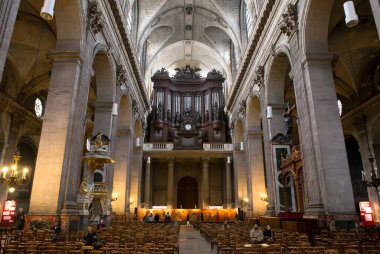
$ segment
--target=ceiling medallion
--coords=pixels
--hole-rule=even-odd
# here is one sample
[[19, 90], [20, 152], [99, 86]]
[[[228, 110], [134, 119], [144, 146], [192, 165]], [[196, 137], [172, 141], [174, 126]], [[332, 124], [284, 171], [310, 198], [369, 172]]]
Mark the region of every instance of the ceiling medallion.
[[185, 29], [186, 27], [186, 30], [190, 31], [192, 28], [192, 26], [190, 25], [186, 25]]
[[190, 58], [191, 56], [191, 54], [186, 54], [185, 56], [186, 58]]

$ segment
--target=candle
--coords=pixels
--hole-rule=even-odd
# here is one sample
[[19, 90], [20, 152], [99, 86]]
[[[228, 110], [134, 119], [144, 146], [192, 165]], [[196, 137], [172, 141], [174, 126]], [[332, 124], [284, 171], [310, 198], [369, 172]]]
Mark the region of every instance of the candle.
[[12, 172], [11, 170], [11, 177], [16, 177], [17, 176], [17, 172], [16, 167], [14, 164], [11, 168]]
[[28, 169], [26, 168], [23, 169], [22, 179], [25, 180], [26, 179], [26, 175], [28, 171]]
[[2, 178], [6, 179], [4, 178], [6, 178], [6, 174], [8, 170], [7, 166], [6, 168], [5, 166], [2, 170]]

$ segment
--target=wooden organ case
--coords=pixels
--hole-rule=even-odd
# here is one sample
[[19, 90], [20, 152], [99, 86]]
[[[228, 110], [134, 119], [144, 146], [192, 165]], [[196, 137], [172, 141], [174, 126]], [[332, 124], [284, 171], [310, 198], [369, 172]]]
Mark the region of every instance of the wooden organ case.
[[153, 83], [152, 104], [152, 110], [149, 120], [149, 125], [148, 142], [154, 142], [173, 143], [175, 149], [203, 149], [203, 143], [225, 143], [227, 140], [227, 129], [226, 118], [223, 111], [224, 107], [223, 85], [224, 79], [221, 73], [214, 69], [208, 73], [206, 78], [201, 77], [199, 74], [200, 69], [187, 66], [175, 69], [176, 73], [172, 78], [164, 68], [156, 72], [151, 79]]

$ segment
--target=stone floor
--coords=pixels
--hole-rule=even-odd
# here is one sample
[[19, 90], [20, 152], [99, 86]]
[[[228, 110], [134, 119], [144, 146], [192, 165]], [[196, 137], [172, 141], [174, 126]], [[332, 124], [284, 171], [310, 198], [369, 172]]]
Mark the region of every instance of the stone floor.
[[191, 227], [185, 225], [181, 225], [179, 235], [179, 250], [180, 254], [206, 254], [217, 253], [216, 249], [212, 250], [211, 249], [211, 245], [201, 236], [199, 231], [195, 230]]

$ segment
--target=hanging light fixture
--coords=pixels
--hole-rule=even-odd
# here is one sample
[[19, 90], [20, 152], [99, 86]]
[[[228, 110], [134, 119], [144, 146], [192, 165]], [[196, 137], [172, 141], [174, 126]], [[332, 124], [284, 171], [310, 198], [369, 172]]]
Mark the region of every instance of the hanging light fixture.
[[54, 15], [54, 10], [55, 0], [45, 0], [44, 3], [44, 4], [41, 10], [40, 15], [43, 19], [48, 20], [52, 20]]
[[359, 22], [359, 19], [357, 13], [356, 15], [355, 7], [353, 1], [347, 1], [343, 4], [345, 16], [345, 21], [347, 26], [350, 27], [356, 26]]
[[14, 192], [16, 187], [20, 187], [21, 186], [27, 182], [27, 176], [28, 170], [27, 168], [23, 168], [21, 177], [19, 177], [19, 172], [18, 163], [21, 158], [20, 153], [21, 152], [17, 151], [16, 152], [13, 158], [14, 158], [14, 164], [10, 167], [11, 171], [9, 175], [8, 172], [9, 168], [7, 167], [3, 167], [1, 176], [0, 181], [2, 184], [7, 185], [9, 189], [8, 189], [10, 193]]

